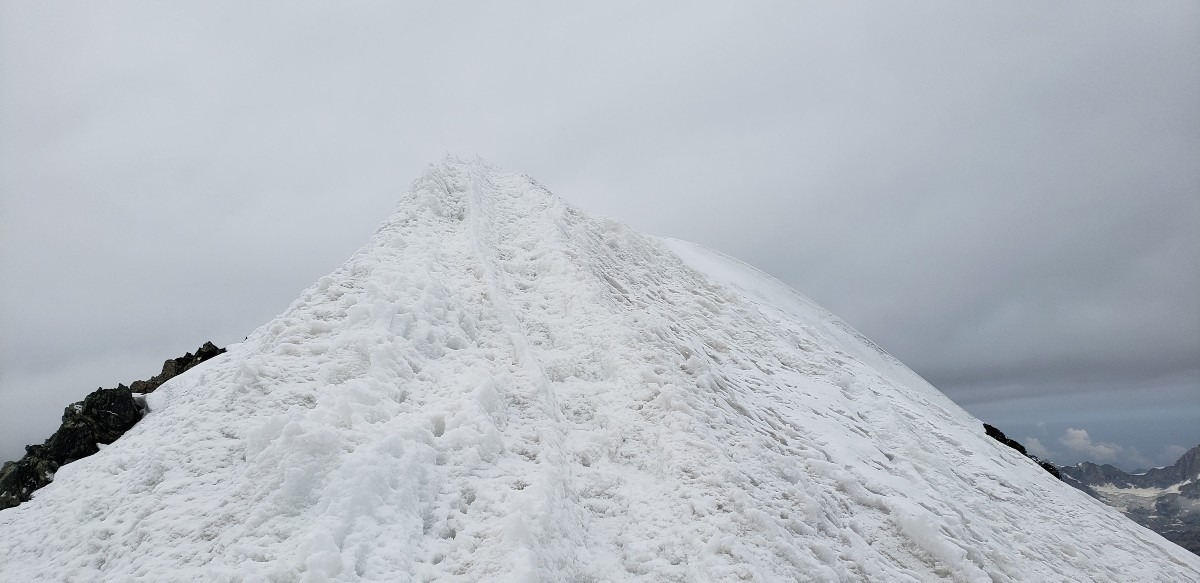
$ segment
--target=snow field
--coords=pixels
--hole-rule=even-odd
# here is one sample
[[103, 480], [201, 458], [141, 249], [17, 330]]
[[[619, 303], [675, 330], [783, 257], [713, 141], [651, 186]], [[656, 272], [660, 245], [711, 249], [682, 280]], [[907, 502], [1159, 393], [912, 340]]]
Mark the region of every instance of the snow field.
[[985, 436], [980, 423], [832, 315], [762, 273], [697, 245], [642, 236], [615, 222], [587, 217], [523, 176], [452, 158], [430, 169], [361, 250], [239, 346], [165, 385], [149, 397], [150, 414], [127, 435], [96, 455], [68, 466], [29, 503], [0, 514], [0, 580], [41, 581], [833, 581], [1200, 581], [1198, 559], [1056, 480], [1030, 461]]

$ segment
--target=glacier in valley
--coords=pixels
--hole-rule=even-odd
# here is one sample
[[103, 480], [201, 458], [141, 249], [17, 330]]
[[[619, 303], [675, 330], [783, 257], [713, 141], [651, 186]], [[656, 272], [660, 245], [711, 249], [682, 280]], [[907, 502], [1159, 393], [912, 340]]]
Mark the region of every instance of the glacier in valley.
[[872, 581], [1200, 581], [1200, 559], [1053, 478], [1027, 458], [984, 435], [981, 423], [831, 314], [760, 271], [697, 245], [638, 234], [613, 221], [590, 218], [526, 177], [473, 161], [449, 159], [430, 167], [362, 249], [229, 352], [172, 380], [147, 397], [150, 413], [128, 433], [93, 456], [68, 465], [27, 504], [0, 512], [0, 580], [7, 581]]

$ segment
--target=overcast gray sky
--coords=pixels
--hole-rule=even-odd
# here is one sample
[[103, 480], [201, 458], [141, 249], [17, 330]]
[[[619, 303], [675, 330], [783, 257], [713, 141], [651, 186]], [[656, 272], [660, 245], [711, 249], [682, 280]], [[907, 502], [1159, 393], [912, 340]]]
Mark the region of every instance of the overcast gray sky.
[[481, 156], [498, 165], [530, 174], [566, 200], [649, 233], [693, 240], [740, 258], [784, 280], [850, 322], [971, 411], [1060, 463], [1089, 459], [1132, 467], [1166, 463], [1200, 441], [1200, 4], [1051, 2], [773, 3], [297, 3], [7, 2], [0, 5], [0, 207], [3, 229], [3, 344], [0, 364], [0, 458], [11, 459], [55, 429], [63, 406], [96, 388], [152, 376], [163, 361], [209, 341], [233, 343], [276, 314], [362, 244], [425, 165], [450, 153]]

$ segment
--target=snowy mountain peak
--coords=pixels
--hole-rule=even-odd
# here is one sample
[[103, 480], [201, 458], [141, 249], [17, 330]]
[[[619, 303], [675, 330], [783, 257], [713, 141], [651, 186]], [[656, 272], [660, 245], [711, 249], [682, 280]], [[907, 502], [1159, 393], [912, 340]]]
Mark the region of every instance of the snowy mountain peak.
[[94, 456], [63, 467], [53, 483], [20, 507], [0, 512], [0, 580], [34, 580], [397, 581], [919, 581], [940, 578], [962, 581], [1200, 581], [1200, 560], [1055, 479], [1031, 461], [985, 436], [980, 423], [835, 317], [758, 270], [696, 245], [640, 235], [615, 222], [591, 219], [526, 177], [476, 162], [450, 158], [430, 167], [361, 250], [229, 352], [165, 384], [148, 398], [150, 413], [133, 430]]
[[551, 200], [557, 204], [564, 204], [561, 199], [538, 185], [528, 176], [504, 171], [477, 157], [471, 159], [449, 155], [439, 162], [430, 164], [419, 178], [414, 181], [407, 196], [402, 199], [399, 205], [403, 211], [405, 206], [428, 207], [440, 214], [450, 212], [449, 216], [460, 218], [456, 214], [472, 202], [469, 198], [473, 198], [476, 202], [499, 193], [509, 196], [516, 195], [517, 191], [496, 189], [497, 181], [511, 184], [515, 181], [520, 182], [531, 188], [521, 187], [519, 194], [523, 197], [537, 197]]

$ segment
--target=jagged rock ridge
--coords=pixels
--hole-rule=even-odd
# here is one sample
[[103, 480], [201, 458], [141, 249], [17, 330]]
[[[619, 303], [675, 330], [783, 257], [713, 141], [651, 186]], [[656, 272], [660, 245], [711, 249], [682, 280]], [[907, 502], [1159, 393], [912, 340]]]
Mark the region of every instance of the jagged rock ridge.
[[111, 444], [136, 424], [143, 416], [143, 399], [145, 394], [153, 391], [168, 380], [225, 351], [206, 341], [194, 354], [190, 352], [181, 357], [166, 360], [160, 373], [148, 380], [135, 381], [127, 388], [123, 383], [112, 389], [99, 388], [80, 401], [65, 408], [60, 427], [43, 444], [26, 446], [26, 453], [20, 460], [7, 462], [0, 469], [0, 510], [16, 506], [29, 500], [35, 491], [50, 483], [61, 466], [94, 454], [99, 451], [99, 446]]

